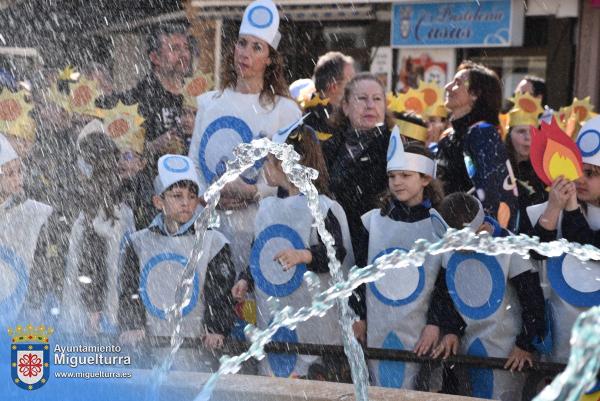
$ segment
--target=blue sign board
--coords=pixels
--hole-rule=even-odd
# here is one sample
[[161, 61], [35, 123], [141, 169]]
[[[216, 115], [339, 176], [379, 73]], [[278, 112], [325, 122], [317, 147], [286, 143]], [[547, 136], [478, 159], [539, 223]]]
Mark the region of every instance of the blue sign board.
[[395, 3], [392, 8], [391, 41], [393, 47], [500, 47], [521, 45], [522, 41], [523, 19], [523, 6], [513, 0], [469, 0], [460, 2], [426, 3]]

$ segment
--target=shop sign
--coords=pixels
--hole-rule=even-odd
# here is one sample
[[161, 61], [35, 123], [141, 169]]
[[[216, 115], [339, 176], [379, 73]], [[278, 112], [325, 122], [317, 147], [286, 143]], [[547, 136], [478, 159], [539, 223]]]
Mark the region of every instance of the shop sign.
[[392, 8], [391, 41], [393, 47], [497, 47], [518, 46], [522, 44], [523, 35], [524, 13], [522, 1], [518, 0], [470, 0], [472, 1], [417, 3], [395, 3]]

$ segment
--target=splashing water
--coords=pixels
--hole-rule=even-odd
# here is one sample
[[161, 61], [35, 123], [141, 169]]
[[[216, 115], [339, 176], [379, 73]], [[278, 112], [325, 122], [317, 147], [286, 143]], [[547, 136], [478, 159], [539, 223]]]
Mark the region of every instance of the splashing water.
[[[516, 253], [528, 259], [530, 250], [549, 257], [554, 257], [569, 253], [582, 260], [600, 260], [600, 250], [590, 245], [583, 246], [563, 240], [540, 243], [538, 239], [523, 235], [495, 238], [485, 235], [477, 235], [468, 229], [457, 231], [450, 228], [442, 239], [432, 243], [420, 239], [410, 251], [397, 250], [376, 260], [374, 264], [361, 268], [353, 267], [345, 281], [333, 247], [333, 238], [325, 229], [323, 217], [319, 210], [318, 193], [311, 181], [316, 178], [316, 171], [298, 164], [299, 157], [289, 145], [276, 144], [265, 138], [241, 145], [234, 150], [235, 158], [228, 162], [227, 171], [205, 193], [207, 205], [196, 223], [197, 241], [177, 293], [179, 302], [171, 308], [168, 316], [176, 327], [171, 343], [172, 349], [168, 357], [156, 372], [154, 395], [164, 379], [183, 340], [179, 330], [181, 319], [181, 310], [189, 300], [191, 292], [191, 279], [195, 263], [202, 255], [202, 243], [207, 229], [218, 225], [216, 206], [220, 197], [220, 190], [259, 160], [271, 153], [283, 161], [282, 166], [290, 181], [306, 195], [310, 209], [316, 221], [318, 232], [327, 248], [334, 285], [314, 297], [311, 304], [296, 310], [287, 306], [275, 313], [269, 326], [262, 330], [248, 324], [244, 331], [252, 343], [246, 352], [233, 357], [223, 356], [220, 361], [220, 367], [207, 381], [194, 401], [209, 401], [220, 375], [237, 373], [244, 362], [252, 358], [261, 359], [265, 357], [264, 348], [280, 327], [294, 328], [298, 324], [314, 317], [321, 316], [337, 304], [341, 310], [344, 346], [351, 364], [356, 400], [368, 401], [368, 387], [366, 369], [362, 350], [353, 336], [351, 326], [352, 322], [351, 313], [345, 301], [359, 285], [379, 280], [387, 269], [420, 266], [428, 254], [439, 254], [458, 250], [479, 252], [492, 255]], [[600, 306], [581, 315], [574, 327], [572, 341], [572, 352], [567, 369], [537, 397], [534, 401], [575, 401], [594, 382], [596, 373], [600, 365], [600, 336], [597, 331], [600, 326]]]

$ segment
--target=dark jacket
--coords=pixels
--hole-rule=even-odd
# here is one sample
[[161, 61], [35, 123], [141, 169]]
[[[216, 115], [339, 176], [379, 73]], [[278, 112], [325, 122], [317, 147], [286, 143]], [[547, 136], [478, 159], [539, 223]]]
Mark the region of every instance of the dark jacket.
[[[225, 245], [221, 250], [208, 264], [203, 292], [206, 306], [204, 314], [204, 323], [209, 333], [228, 335], [235, 321], [234, 302], [231, 293], [235, 278], [235, 270], [233, 265], [229, 246]], [[120, 279], [122, 289], [119, 300], [119, 311], [118, 316], [119, 326], [121, 331], [140, 329], [145, 328], [146, 312], [140, 294], [140, 265], [138, 257], [132, 245], [130, 243], [126, 248], [123, 268]], [[181, 235], [195, 235], [194, 224], [189, 229]], [[152, 225], [149, 229], [156, 233], [163, 233], [158, 227]]]
[[304, 123], [312, 127], [316, 131], [318, 138], [321, 142], [325, 142], [332, 138], [336, 130], [330, 125], [330, 119], [334, 112], [334, 108], [328, 99], [321, 98], [320, 95], [313, 94], [312, 98], [304, 105], [304, 113], [311, 113], [304, 121]]
[[329, 188], [346, 213], [354, 250], [359, 248], [358, 236], [362, 226], [361, 216], [365, 213], [380, 206], [380, 197], [388, 187], [387, 170], [387, 151], [390, 133], [386, 128], [375, 128], [368, 131], [358, 131], [351, 129], [342, 132], [323, 144], [323, 148], [330, 177], [330, 184]]
[[[513, 179], [509, 177], [507, 152], [495, 127], [487, 122], [476, 121], [470, 114], [452, 121], [453, 131], [439, 142], [437, 155], [438, 163], [438, 176], [444, 184], [444, 194], [450, 194], [456, 192], [468, 192], [474, 189], [473, 195], [477, 196], [482, 203], [486, 212], [494, 217], [498, 216], [499, 207], [503, 202], [508, 208], [510, 215], [506, 228], [513, 232], [517, 230], [518, 216], [518, 200], [513, 191], [516, 184]], [[501, 223], [503, 218], [497, 218]]]
[[527, 207], [534, 205], [543, 203], [548, 200], [548, 193], [545, 189], [545, 185], [537, 176], [529, 160], [518, 162], [514, 172], [517, 179], [518, 189], [519, 193], [518, 200], [520, 214], [519, 217], [519, 228], [517, 233], [531, 233], [533, 228], [526, 212]]

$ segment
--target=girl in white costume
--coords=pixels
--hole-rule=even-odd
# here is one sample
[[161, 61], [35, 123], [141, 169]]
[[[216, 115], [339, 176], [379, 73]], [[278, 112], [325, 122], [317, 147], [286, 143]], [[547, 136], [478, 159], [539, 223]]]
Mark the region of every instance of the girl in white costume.
[[[441, 191], [435, 187], [435, 163], [430, 153], [422, 145], [414, 143], [404, 148], [397, 126], [391, 134], [387, 156], [387, 166], [389, 195], [383, 208], [371, 210], [362, 216], [364, 230], [358, 243], [362, 245], [356, 252], [358, 266], [364, 266], [373, 263], [378, 257], [398, 249], [408, 250], [412, 248], [417, 239], [436, 241], [445, 231], [445, 225], [432, 208], [441, 198]], [[439, 268], [434, 258], [427, 258], [423, 266], [388, 270], [382, 278], [362, 288], [360, 296], [351, 299], [351, 305], [361, 319], [353, 326], [358, 339], [370, 347], [418, 351], [425, 354], [437, 340], [438, 330], [433, 326], [426, 326], [426, 317], [430, 296]], [[415, 389], [416, 377], [420, 368], [419, 364], [370, 360], [369, 364], [375, 385], [389, 387]]]
[[[569, 241], [600, 247], [600, 117], [594, 117], [581, 128], [576, 141], [582, 155], [584, 176], [572, 183], [561, 177], [553, 182], [548, 202], [527, 208], [527, 213], [536, 234], [542, 241], [550, 241], [563, 238]], [[596, 261], [583, 262], [571, 255], [563, 255], [541, 262], [542, 283], [547, 291], [546, 296], [550, 310], [553, 345], [549, 357], [551, 361], [566, 363], [570, 353], [570, 343], [571, 329], [579, 314], [593, 306], [600, 305], [600, 262]]]
[[[512, 372], [488, 369], [468, 369], [468, 388], [471, 396], [506, 401], [519, 401], [521, 396], [526, 374], [519, 373], [527, 363], [531, 366], [536, 343], [544, 336], [545, 331], [543, 294], [540, 285], [538, 273], [534, 271], [530, 261], [516, 254], [487, 255], [473, 252], [459, 251], [442, 254], [444, 273], [439, 275], [431, 303], [438, 311], [431, 315], [431, 323], [446, 320], [445, 326], [460, 327], [464, 334], [459, 348], [458, 337], [454, 333], [445, 335], [434, 355], [458, 353], [482, 357], [508, 358], [505, 368]], [[506, 236], [511, 234], [495, 221], [485, 216], [481, 202], [472, 196], [462, 193], [455, 193], [446, 197], [440, 206], [440, 213], [449, 226], [456, 229], [468, 227], [477, 232], [487, 231], [495, 236]], [[455, 320], [451, 325], [448, 320]]]
[[78, 164], [81, 175], [81, 203], [82, 211], [72, 227], [69, 242], [69, 248], [61, 297], [58, 327], [62, 331], [77, 335], [84, 333], [105, 333], [116, 334], [119, 290], [120, 258], [129, 234], [135, 231], [133, 213], [129, 207], [119, 201], [118, 192], [120, 182], [117, 174], [118, 168], [119, 149], [104, 131], [102, 123], [98, 120], [93, 120], [83, 128], [77, 140]]
[[45, 322], [40, 321], [14, 322], [21, 317], [22, 308], [28, 296], [28, 286], [37, 279], [31, 275], [35, 257], [39, 255], [38, 240], [45, 224], [52, 211], [51, 207], [26, 198], [23, 192], [23, 182], [21, 170], [21, 160], [4, 135], [0, 134], [0, 278], [0, 324], [9, 327], [16, 323], [31, 323], [37, 326]]
[[[202, 184], [208, 186], [226, 170], [226, 161], [233, 159], [232, 151], [236, 145], [264, 136], [270, 137], [281, 128], [288, 126], [299, 118], [301, 113], [296, 103], [290, 98], [284, 76], [282, 57], [276, 50], [281, 36], [278, 31], [279, 15], [275, 4], [270, 0], [256, 0], [246, 8], [235, 47], [231, 53], [226, 56], [220, 90], [205, 93], [198, 98], [198, 108], [189, 154], [199, 170]], [[239, 273], [247, 267], [252, 234], [252, 229], [257, 209], [257, 199], [275, 194], [275, 189], [266, 185], [257, 167], [226, 187], [221, 194], [220, 206], [223, 210], [221, 216], [221, 231], [230, 239], [236, 269]]]
[[[310, 305], [313, 291], [322, 291], [330, 285], [330, 277], [326, 248], [319, 236], [305, 196], [291, 183], [283, 171], [281, 162], [270, 154], [264, 166], [267, 183], [278, 188], [278, 196], [264, 199], [260, 202], [255, 224], [255, 238], [248, 272], [243, 273], [232, 291], [236, 298], [243, 299], [247, 290], [253, 289], [256, 295], [258, 328], [266, 328], [274, 311], [267, 298], [276, 297], [280, 308], [288, 305], [297, 308]], [[307, 126], [302, 126], [283, 135], [277, 134], [273, 141], [289, 143], [301, 157], [300, 163], [319, 172], [315, 185], [321, 194], [319, 200], [326, 227], [335, 240], [336, 256], [346, 270], [353, 265], [353, 254], [345, 214], [340, 205], [326, 196], [328, 176], [321, 150], [314, 130]], [[294, 330], [280, 329], [274, 336], [273, 341], [321, 344], [342, 344], [338, 309], [332, 308], [323, 318], [314, 318], [300, 324]], [[309, 375], [309, 366], [319, 362], [316, 356], [270, 354], [259, 364], [261, 374], [283, 377], [304, 377]], [[317, 274], [319, 289], [311, 289], [303, 276], [307, 270]], [[339, 376], [338, 380], [348, 379]]]

